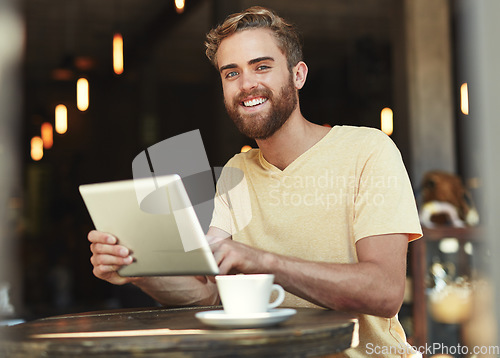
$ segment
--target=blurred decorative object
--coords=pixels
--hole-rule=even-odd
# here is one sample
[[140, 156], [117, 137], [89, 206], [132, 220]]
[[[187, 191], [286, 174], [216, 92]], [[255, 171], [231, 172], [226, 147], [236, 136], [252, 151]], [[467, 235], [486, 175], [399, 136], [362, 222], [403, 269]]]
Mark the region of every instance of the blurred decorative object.
[[24, 323], [24, 320], [19, 318], [15, 318], [15, 310], [13, 306], [10, 301], [10, 294], [9, 296], [10, 285], [8, 282], [4, 282], [0, 281], [0, 326], [9, 326]]
[[116, 33], [113, 38], [113, 66], [114, 72], [118, 75], [122, 74], [124, 70], [123, 46], [123, 38], [121, 34], [120, 33]]
[[37, 136], [36, 136], [31, 139], [31, 157], [33, 160], [38, 161], [42, 159], [43, 157], [43, 141], [41, 137]]
[[[431, 201], [424, 204], [421, 209], [420, 216], [420, 220], [423, 225], [427, 227], [432, 228], [436, 226], [433, 220], [439, 221], [439, 223], [443, 223], [450, 224], [455, 227], [466, 227], [465, 223], [460, 218], [458, 214], [457, 209], [454, 205], [448, 202], [438, 201]], [[439, 219], [435, 218], [438, 216], [442, 217]]]
[[429, 171], [425, 174], [421, 185], [422, 191], [422, 205], [420, 209], [420, 218], [422, 225], [431, 228], [441, 225], [456, 227], [474, 226], [478, 224], [479, 220], [479, 216], [473, 202], [470, 194], [463, 184], [461, 179], [456, 175], [442, 171]]
[[433, 287], [433, 291], [438, 292], [442, 291], [446, 286], [450, 285], [453, 281], [453, 277], [455, 274], [455, 265], [452, 263], [446, 263], [436, 262], [432, 264], [430, 269], [430, 273], [432, 280]]
[[24, 320], [19, 318], [15, 318], [15, 310], [12, 304], [11, 305], [9, 292], [10, 288], [10, 284], [7, 282], [0, 282], [0, 326], [10, 326], [22, 323], [24, 323]]
[[387, 108], [382, 109], [381, 114], [381, 130], [386, 134], [389, 136], [392, 135], [393, 131], [393, 111], [389, 108], [385, 107]]
[[4, 282], [0, 282], [0, 316], [4, 316], [13, 314], [14, 312], [14, 308], [11, 304], [9, 298], [9, 292], [10, 286], [9, 284]]
[[79, 78], [77, 82], [77, 108], [81, 111], [85, 111], [88, 109], [89, 105], [89, 84], [87, 79], [85, 78]]
[[252, 149], [252, 147], [248, 145], [244, 145], [241, 149], [241, 153], [247, 152]]
[[61, 104], [60, 104], [56, 106], [55, 111], [55, 128], [57, 133], [62, 134], [66, 133], [67, 129], [67, 109], [65, 105]]
[[439, 249], [442, 253], [449, 254], [454, 254], [458, 252], [460, 247], [460, 243], [459, 243], [458, 239], [450, 237], [451, 238], [443, 238], [439, 243]]
[[432, 292], [430, 295], [430, 312], [433, 319], [437, 322], [448, 324], [459, 324], [465, 322], [470, 318], [472, 309], [472, 290], [470, 287], [464, 286], [451, 285], [446, 287], [443, 291], [437, 292]]
[[474, 250], [473, 246], [471, 242], [468, 242], [464, 244], [464, 252], [469, 255], [472, 256], [474, 254]]
[[463, 83], [461, 86], [460, 92], [461, 96], [461, 110], [464, 115], [468, 115], [469, 113], [469, 108], [468, 89], [468, 85], [467, 83]]
[[472, 310], [472, 301], [473, 289], [471, 284], [462, 278], [458, 278], [452, 282], [450, 276], [440, 263], [436, 263], [432, 265], [431, 272], [434, 277], [436, 285], [429, 293], [429, 307], [432, 318], [437, 322], [449, 324], [455, 324], [462, 323], [470, 318]]
[[53, 144], [53, 128], [52, 124], [48, 122], [44, 122], [41, 126], [41, 137], [43, 141], [43, 147], [44, 149], [48, 149], [52, 148]]

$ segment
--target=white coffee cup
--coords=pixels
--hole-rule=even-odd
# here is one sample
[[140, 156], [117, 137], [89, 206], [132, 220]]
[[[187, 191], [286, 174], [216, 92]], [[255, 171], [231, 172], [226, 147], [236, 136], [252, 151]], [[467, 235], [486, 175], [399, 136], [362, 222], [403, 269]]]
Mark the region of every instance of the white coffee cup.
[[[267, 311], [280, 305], [283, 301], [285, 297], [285, 291], [279, 284], [274, 284], [274, 274], [240, 274], [238, 275], [222, 275], [216, 276], [216, 282], [225, 313], [241, 315], [267, 312]], [[269, 302], [273, 291], [277, 291], [278, 296], [273, 302]]]

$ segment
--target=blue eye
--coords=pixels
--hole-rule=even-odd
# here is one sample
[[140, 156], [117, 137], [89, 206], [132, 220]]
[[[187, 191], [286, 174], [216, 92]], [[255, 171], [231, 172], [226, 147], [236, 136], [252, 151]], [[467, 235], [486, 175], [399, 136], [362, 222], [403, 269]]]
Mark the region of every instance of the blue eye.
[[228, 72], [225, 77], [226, 78], [231, 78], [237, 75], [239, 73], [235, 71], [230, 71], [232, 72]]

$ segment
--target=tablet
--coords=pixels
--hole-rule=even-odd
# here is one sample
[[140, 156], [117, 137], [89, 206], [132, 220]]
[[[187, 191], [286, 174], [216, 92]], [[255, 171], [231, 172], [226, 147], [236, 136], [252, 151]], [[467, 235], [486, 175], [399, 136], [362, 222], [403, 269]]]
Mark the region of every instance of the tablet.
[[166, 175], [156, 177], [92, 184], [81, 185], [79, 189], [88, 211], [97, 230], [113, 234], [118, 240], [120, 244], [130, 249], [135, 262], [121, 268], [118, 273], [122, 276], [166, 276], [189, 275], [217, 275], [219, 270], [199, 221], [193, 208], [181, 179], [178, 175]]

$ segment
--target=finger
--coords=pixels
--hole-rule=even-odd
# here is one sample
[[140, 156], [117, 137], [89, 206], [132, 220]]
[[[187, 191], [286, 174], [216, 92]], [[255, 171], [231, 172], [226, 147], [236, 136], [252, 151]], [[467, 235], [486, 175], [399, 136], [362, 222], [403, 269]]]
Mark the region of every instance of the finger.
[[89, 232], [88, 236], [88, 240], [93, 243], [100, 243], [113, 245], [111, 244], [115, 244], [119, 241], [113, 235], [106, 233], [101, 232], [96, 230], [93, 230]]
[[126, 257], [130, 255], [131, 253], [129, 249], [123, 246], [119, 245], [112, 245], [97, 243], [92, 243], [90, 246], [90, 250], [95, 254], [105, 254], [117, 256], [122, 257]]
[[213, 251], [213, 255], [216, 262], [217, 266], [221, 266], [220, 265], [224, 258], [224, 253], [220, 250], [215, 250], [217, 251]]
[[94, 268], [94, 272], [100, 275], [100, 276], [105, 275], [111, 273], [117, 273], [117, 271], [123, 266], [119, 265], [111, 265], [99, 264], [101, 265], [96, 265]]
[[111, 283], [115, 283], [117, 280], [119, 276], [117, 272], [118, 267], [120, 266], [104, 265], [100, 265], [95, 267], [94, 266], [93, 273], [97, 278], [107, 281]]
[[233, 273], [233, 268], [235, 267], [234, 256], [230, 255], [225, 255], [218, 261], [219, 273], [221, 275], [225, 275]]
[[219, 275], [225, 275], [229, 274], [229, 272], [231, 268], [231, 266], [228, 261], [223, 261], [219, 266]]
[[125, 257], [121, 257], [110, 255], [101, 254], [99, 255], [93, 255], [90, 260], [94, 267], [101, 265], [113, 265], [122, 266], [131, 264], [133, 262], [133, 258], [130, 256]]
[[216, 262], [219, 267], [221, 263], [227, 256], [231, 255], [232, 251], [232, 246], [230, 246], [234, 243], [231, 241], [226, 240], [218, 242], [218, 243], [211, 246], [212, 252]]
[[122, 285], [131, 282], [131, 278], [121, 277], [116, 271], [121, 267], [110, 265], [101, 265], [94, 268], [93, 272], [96, 277], [109, 282], [116, 285]]

